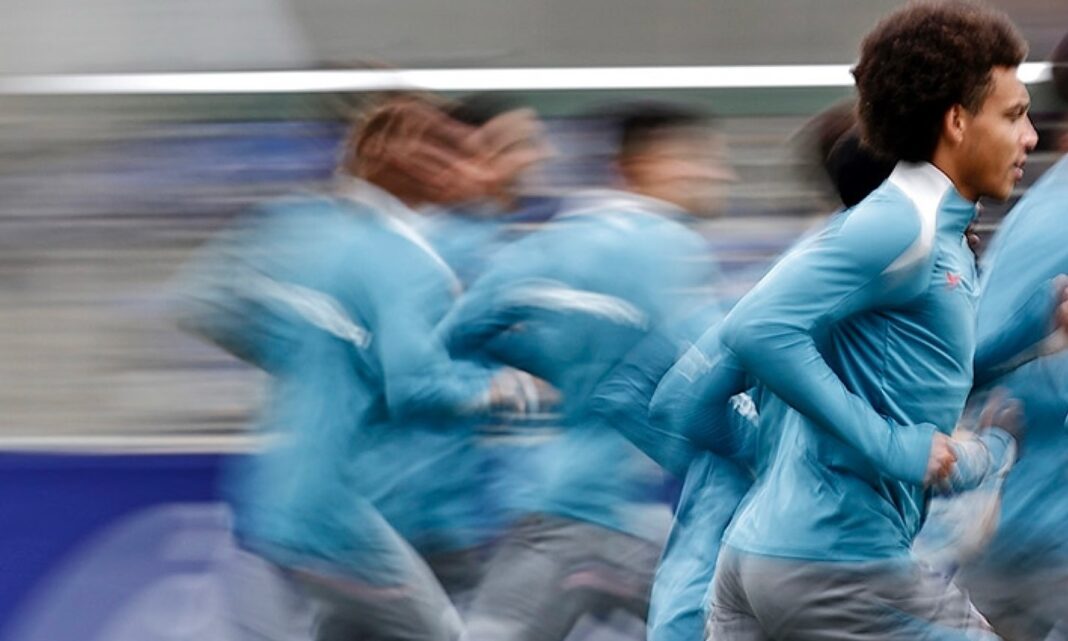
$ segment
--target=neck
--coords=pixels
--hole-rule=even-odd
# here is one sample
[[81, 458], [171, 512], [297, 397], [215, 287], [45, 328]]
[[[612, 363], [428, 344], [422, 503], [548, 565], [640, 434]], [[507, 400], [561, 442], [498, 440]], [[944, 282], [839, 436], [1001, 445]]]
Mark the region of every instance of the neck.
[[410, 188], [410, 181], [401, 176], [387, 173], [366, 173], [358, 171], [350, 174], [375, 186], [391, 195], [413, 210], [425, 204], [425, 200], [417, 195], [416, 191]]
[[624, 191], [643, 197], [652, 199], [675, 207], [689, 213], [689, 209], [685, 204], [681, 203], [657, 193], [656, 189], [645, 188], [644, 186], [638, 186], [631, 184], [625, 186]]
[[969, 187], [964, 180], [964, 176], [954, 156], [941, 146], [935, 152], [930, 162], [947, 176], [953, 184], [958, 193], [964, 198], [974, 203], [978, 201], [980, 195], [975, 190]]
[[976, 215], [976, 204], [961, 195], [949, 175], [941, 168], [930, 162], [913, 163], [901, 162], [896, 165], [888, 180], [898, 187], [911, 200], [915, 203], [922, 216], [936, 221], [937, 228], [952, 233], [963, 233]]

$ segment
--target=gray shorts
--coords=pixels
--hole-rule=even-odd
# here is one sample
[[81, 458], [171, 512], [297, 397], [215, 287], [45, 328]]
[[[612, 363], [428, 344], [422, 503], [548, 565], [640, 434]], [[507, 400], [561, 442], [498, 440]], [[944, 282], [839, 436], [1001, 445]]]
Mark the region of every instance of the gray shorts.
[[950, 582], [915, 562], [897, 561], [858, 563], [811, 562], [749, 554], [724, 547], [718, 560], [708, 634], [711, 641], [831, 641], [889, 641], [997, 639], [990, 626], [960, 590]]
[[315, 622], [317, 618], [314, 603], [281, 567], [255, 554], [236, 547], [225, 563], [228, 605], [234, 641], [310, 641], [314, 635]]
[[426, 562], [452, 602], [463, 616], [469, 609], [478, 587], [482, 580], [493, 549], [490, 544], [477, 547], [425, 555]]
[[1001, 571], [989, 568], [967, 567], [958, 574], [956, 579], [968, 592], [976, 606], [990, 621], [999, 634], [1013, 641], [1041, 641], [1056, 637], [1053, 631], [1058, 628], [1062, 637], [1068, 625], [1068, 569], [1061, 563], [1051, 563], [1048, 568], [1029, 571]]
[[648, 613], [649, 596], [660, 549], [652, 542], [592, 524], [548, 515], [536, 515], [524, 519], [509, 534], [490, 561], [484, 581], [479, 587], [468, 617], [468, 632], [472, 641], [562, 641], [583, 615], [605, 616], [623, 609], [643, 621]]
[[315, 601], [319, 608], [319, 618], [315, 634], [316, 641], [458, 641], [463, 635], [463, 625], [459, 615], [441, 587], [427, 568], [424, 572], [409, 576], [407, 580], [394, 586], [384, 586], [364, 584], [344, 577], [297, 571], [290, 574]]
[[317, 615], [314, 638], [319, 641], [456, 641], [464, 636], [464, 627], [460, 616], [441, 584], [419, 554], [377, 514], [370, 512], [364, 525], [366, 530], [373, 533], [374, 555], [356, 554], [375, 566], [373, 572], [367, 573], [360, 568], [300, 555], [284, 555], [275, 550], [267, 550], [267, 557], [286, 560], [275, 562], [287, 582], [312, 603]]
[[328, 553], [294, 549], [268, 541], [249, 539], [243, 541], [249, 550], [270, 561], [300, 598], [309, 599], [316, 616], [314, 637], [320, 641], [457, 641], [465, 634], [461, 617], [440, 583], [424, 560], [382, 516], [368, 504], [360, 517], [359, 526], [345, 546], [328, 547]]

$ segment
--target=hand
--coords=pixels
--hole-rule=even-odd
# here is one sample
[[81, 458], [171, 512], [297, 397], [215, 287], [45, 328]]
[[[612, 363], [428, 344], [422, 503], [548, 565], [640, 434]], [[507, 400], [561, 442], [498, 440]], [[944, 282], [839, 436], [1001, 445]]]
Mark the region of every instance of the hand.
[[489, 404], [492, 409], [521, 413], [525, 413], [526, 409], [525, 402], [525, 396], [522, 391], [523, 383], [520, 377], [521, 372], [510, 368], [504, 368], [495, 375], [490, 383], [489, 394]]
[[537, 402], [534, 411], [544, 412], [558, 409], [561, 403], [562, 396], [558, 389], [542, 379], [535, 377], [531, 377], [537, 396]]
[[1024, 426], [1022, 406], [1019, 401], [1008, 396], [1005, 390], [999, 388], [992, 392], [984, 405], [979, 418], [976, 431], [980, 433], [991, 427], [997, 427], [1008, 433], [1019, 443], [1023, 437]]
[[940, 432], [935, 432], [930, 451], [925, 478], [925, 485], [929, 486], [937, 484], [943, 481], [947, 478], [956, 462], [956, 454], [952, 445], [952, 438]]
[[511, 368], [503, 368], [493, 379], [490, 389], [490, 406], [495, 409], [524, 413], [534, 413], [559, 404], [560, 393], [548, 383], [525, 372]]

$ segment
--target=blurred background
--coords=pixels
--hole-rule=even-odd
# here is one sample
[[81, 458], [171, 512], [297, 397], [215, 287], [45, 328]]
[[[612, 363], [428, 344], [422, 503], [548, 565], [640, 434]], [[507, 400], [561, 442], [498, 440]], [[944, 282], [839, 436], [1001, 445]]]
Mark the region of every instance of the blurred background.
[[[49, 589], [40, 581], [69, 561], [77, 542], [117, 518], [165, 500], [203, 502], [213, 498], [217, 456], [250, 447], [246, 429], [262, 396], [262, 375], [176, 329], [167, 304], [176, 271], [193, 249], [250, 205], [278, 195], [320, 187], [332, 176], [345, 110], [361, 99], [352, 92], [282, 89], [261, 76], [250, 89], [239, 77], [202, 75], [214, 88], [188, 91], [175, 76], [153, 76], [151, 89], [114, 75], [363, 69], [475, 69], [549, 67], [652, 67], [636, 73], [655, 76], [660, 66], [783, 65], [849, 65], [855, 58], [861, 37], [880, 16], [902, 3], [892, 0], [451, 0], [447, 3], [412, 0], [186, 0], [179, 2], [132, 0], [0, 0], [0, 451], [0, 524], [6, 531], [0, 553], [0, 639], [9, 614], [22, 612], [20, 639], [50, 638], [26, 618]], [[775, 256], [835, 205], [821, 185], [812, 181], [791, 141], [809, 117], [853, 93], [848, 86], [526, 90], [520, 85], [509, 94], [539, 111], [556, 154], [525, 186], [531, 194], [555, 194], [602, 181], [604, 146], [590, 111], [623, 99], [655, 97], [697, 104], [719, 115], [737, 180], [730, 188], [724, 217], [700, 223], [715, 247], [733, 294], [743, 293]], [[1030, 61], [1042, 62], [1068, 28], [1066, 0], [999, 0], [1031, 43]], [[141, 542], [182, 525], [211, 543], [225, 517], [195, 510], [137, 526]], [[1048, 86], [1031, 84], [1037, 125], [1055, 105]], [[195, 580], [151, 597], [162, 604], [205, 591]], [[1054, 155], [1040, 150], [1029, 164], [1025, 183], [1035, 180]], [[1006, 205], [985, 208], [983, 231], [994, 229]], [[111, 631], [96, 638], [139, 638], [137, 633]], [[112, 541], [117, 557], [134, 554], [126, 544]], [[203, 458], [175, 459], [167, 453], [204, 453]], [[177, 631], [160, 629], [160, 638], [188, 638]], [[168, 562], [202, 562], [176, 554]], [[52, 585], [83, 585], [68, 577]], [[71, 567], [101, 572], [80, 561]], [[56, 452], [75, 457], [57, 463]], [[132, 462], [122, 454], [146, 454]]]
[[[60, 82], [54, 95], [30, 95], [18, 80], [41, 75], [340, 69], [387, 64], [398, 69], [447, 68], [847, 64], [854, 59], [862, 33], [898, 2], [883, 0], [716, 1], [664, 0], [654, 3], [620, 0], [428, 3], [411, 0], [340, 2], [333, 0], [221, 0], [174, 3], [91, 0], [74, 4], [55, 0], [5, 0], [0, 34], [0, 275], [0, 439], [29, 442], [56, 436], [224, 436], [241, 430], [259, 387], [253, 374], [205, 362], [219, 357], [173, 330], [162, 307], [168, 280], [187, 252], [244, 207], [267, 197], [314, 185], [330, 175], [340, 131], [337, 93], [228, 93], [224, 79], [209, 93], [183, 93], [174, 81], [129, 96], [105, 81], [101, 90]], [[567, 189], [594, 180], [597, 137], [575, 117], [617, 99], [654, 96], [698, 103], [721, 116], [739, 181], [731, 189], [726, 220], [713, 222], [713, 238], [727, 242], [719, 256], [728, 268], [769, 260], [807, 224], [799, 218], [828, 212], [828, 203], [800, 171], [787, 141], [808, 117], [850, 93], [849, 87], [756, 88], [512, 92], [542, 113], [558, 153], [531, 190]], [[1064, 0], [1005, 0], [1000, 3], [1031, 41], [1031, 60], [1044, 61], [1068, 24]], [[1032, 88], [1038, 113], [1049, 103], [1041, 85]], [[992, 208], [985, 222], [994, 223], [1001, 208]]]

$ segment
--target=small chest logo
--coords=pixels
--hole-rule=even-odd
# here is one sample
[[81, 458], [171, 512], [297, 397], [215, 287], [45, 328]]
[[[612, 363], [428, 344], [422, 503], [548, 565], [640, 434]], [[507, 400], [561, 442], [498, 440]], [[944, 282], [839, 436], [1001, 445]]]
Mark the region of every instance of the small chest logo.
[[961, 280], [961, 275], [946, 271], [946, 285], [948, 289], [953, 289], [957, 288], [960, 284]]

